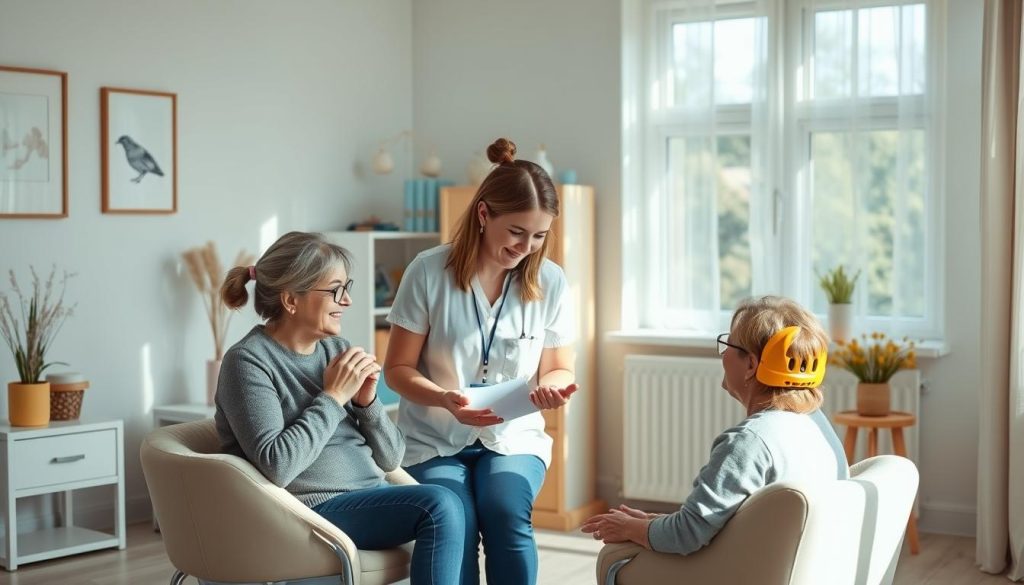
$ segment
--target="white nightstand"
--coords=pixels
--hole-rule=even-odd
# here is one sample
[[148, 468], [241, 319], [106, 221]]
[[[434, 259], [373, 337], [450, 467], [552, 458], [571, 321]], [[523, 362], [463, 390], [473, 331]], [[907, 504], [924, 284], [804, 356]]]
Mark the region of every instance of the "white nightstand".
[[[125, 508], [123, 430], [122, 420], [101, 422], [55, 421], [44, 427], [12, 427], [5, 423], [0, 426], [0, 491], [6, 504], [3, 511], [4, 533], [0, 540], [0, 563], [9, 571], [17, 570], [17, 565], [106, 548], [125, 548]], [[115, 512], [113, 534], [73, 525], [72, 490], [111, 484], [115, 489]], [[60, 526], [19, 534], [17, 527], [16, 501], [20, 498], [51, 493], [63, 493]]]
[[215, 413], [215, 407], [202, 403], [181, 403], [157, 407], [153, 409], [154, 426], [158, 427], [181, 423], [213, 418]]

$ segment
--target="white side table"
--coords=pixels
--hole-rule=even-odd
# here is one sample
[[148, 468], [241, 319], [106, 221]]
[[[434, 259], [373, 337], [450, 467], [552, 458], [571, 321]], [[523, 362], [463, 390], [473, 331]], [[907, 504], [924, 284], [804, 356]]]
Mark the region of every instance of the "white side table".
[[[5, 421], [0, 426], [0, 488], [5, 504], [2, 517], [5, 525], [0, 542], [0, 563], [9, 571], [17, 570], [18, 565], [106, 548], [125, 549], [125, 510], [123, 424], [121, 420], [100, 422], [55, 421], [44, 427], [11, 427]], [[113, 534], [74, 525], [72, 490], [111, 484], [115, 489], [115, 512]], [[20, 498], [52, 493], [63, 493], [59, 526], [18, 534], [16, 502]]]
[[154, 426], [158, 427], [181, 423], [213, 418], [215, 413], [215, 407], [202, 403], [181, 403], [157, 407], [153, 408]]

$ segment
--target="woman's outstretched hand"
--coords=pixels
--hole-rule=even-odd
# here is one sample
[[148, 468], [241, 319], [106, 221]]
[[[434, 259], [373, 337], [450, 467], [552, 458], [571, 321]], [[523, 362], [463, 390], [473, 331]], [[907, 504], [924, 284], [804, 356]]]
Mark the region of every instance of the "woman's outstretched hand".
[[[365, 391], [365, 385], [371, 376], [379, 376], [380, 367], [376, 362], [375, 356], [368, 354], [360, 347], [353, 347], [336, 356], [328, 365], [323, 374], [323, 382], [324, 392], [333, 398], [341, 405], [347, 404], [358, 392]], [[375, 378], [369, 385], [375, 396]]]
[[556, 409], [565, 405], [569, 400], [572, 394], [578, 390], [578, 385], [574, 383], [564, 388], [556, 386], [546, 385], [538, 386], [529, 396], [531, 402], [540, 409]]
[[594, 539], [601, 540], [607, 544], [631, 541], [650, 549], [650, 546], [647, 533], [650, 520], [632, 512], [637, 512], [645, 514], [637, 510], [628, 513], [620, 509], [612, 509], [606, 513], [594, 516], [585, 521], [581, 528], [582, 532], [591, 534]]
[[503, 419], [495, 415], [491, 409], [469, 409], [468, 406], [470, 401], [465, 395], [457, 391], [446, 391], [442, 397], [442, 406], [450, 412], [460, 423], [470, 426], [490, 426], [504, 422]]

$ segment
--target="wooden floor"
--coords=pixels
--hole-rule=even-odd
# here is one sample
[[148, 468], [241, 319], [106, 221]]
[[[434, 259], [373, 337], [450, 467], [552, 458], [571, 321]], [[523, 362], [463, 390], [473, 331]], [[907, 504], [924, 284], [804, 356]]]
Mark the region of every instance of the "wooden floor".
[[[153, 532], [150, 523], [131, 525], [128, 531], [128, 548], [124, 551], [97, 552], [23, 566], [13, 573], [0, 571], [0, 585], [44, 585], [64, 584], [87, 585], [166, 585], [173, 571], [165, 555], [159, 534]], [[985, 574], [974, 568], [974, 539], [941, 535], [921, 534], [921, 555], [909, 556], [905, 551], [898, 568], [895, 583], [899, 585], [1004, 585], [1010, 582], [1003, 577]], [[542, 531], [537, 534], [540, 553], [540, 585], [595, 585], [594, 564], [600, 544], [579, 533], [567, 534]], [[189, 579], [186, 583], [194, 585], [195, 581]]]

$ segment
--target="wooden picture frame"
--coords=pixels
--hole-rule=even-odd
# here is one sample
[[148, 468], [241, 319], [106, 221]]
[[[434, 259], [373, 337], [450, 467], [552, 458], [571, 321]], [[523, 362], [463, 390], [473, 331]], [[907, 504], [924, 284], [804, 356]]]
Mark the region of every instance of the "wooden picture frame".
[[8, 66], [0, 66], [0, 219], [59, 219], [68, 217], [67, 110], [68, 81], [66, 72]]
[[177, 212], [177, 97], [175, 93], [110, 87], [101, 87], [100, 92], [101, 114], [101, 156], [102, 212], [112, 214], [173, 214]]

